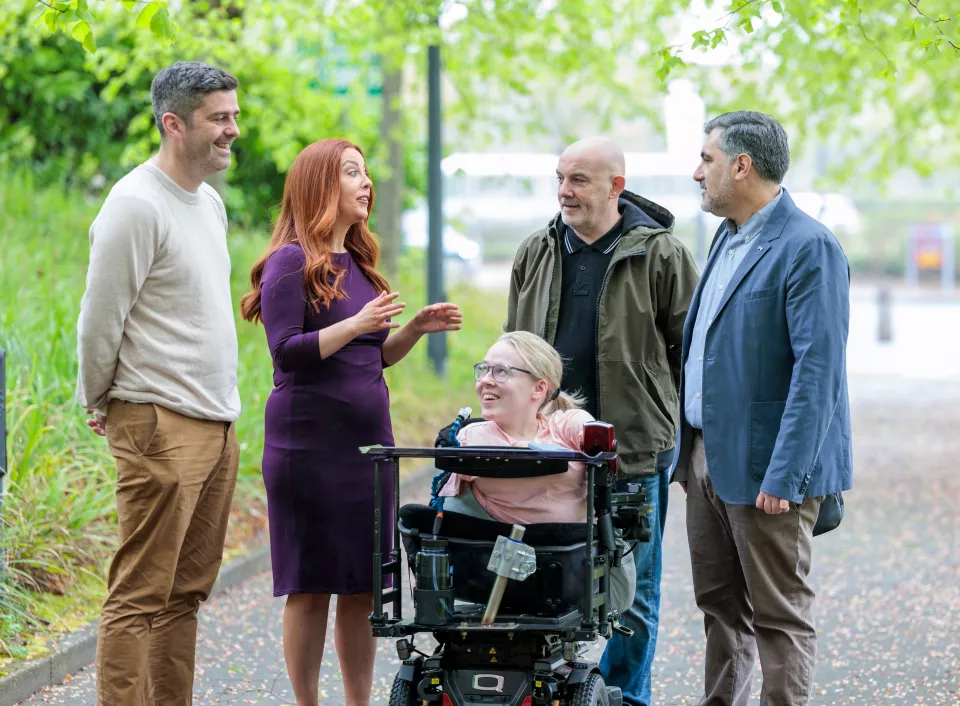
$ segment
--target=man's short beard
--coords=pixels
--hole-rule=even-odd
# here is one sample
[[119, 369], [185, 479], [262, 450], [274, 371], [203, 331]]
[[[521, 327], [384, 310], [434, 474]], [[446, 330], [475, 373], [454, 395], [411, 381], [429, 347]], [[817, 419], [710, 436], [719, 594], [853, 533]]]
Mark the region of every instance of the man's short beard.
[[702, 206], [704, 211], [711, 213], [715, 215], [722, 216], [718, 211], [727, 209], [733, 201], [733, 186], [732, 182], [725, 182], [714, 197], [705, 196]]

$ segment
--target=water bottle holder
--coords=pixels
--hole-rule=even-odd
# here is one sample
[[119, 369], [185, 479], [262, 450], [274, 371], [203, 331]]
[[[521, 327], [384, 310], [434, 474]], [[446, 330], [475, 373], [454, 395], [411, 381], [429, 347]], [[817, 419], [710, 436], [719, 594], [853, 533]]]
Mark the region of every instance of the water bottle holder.
[[414, 588], [415, 620], [418, 624], [434, 626], [446, 625], [452, 621], [454, 604], [454, 588], [438, 590]]

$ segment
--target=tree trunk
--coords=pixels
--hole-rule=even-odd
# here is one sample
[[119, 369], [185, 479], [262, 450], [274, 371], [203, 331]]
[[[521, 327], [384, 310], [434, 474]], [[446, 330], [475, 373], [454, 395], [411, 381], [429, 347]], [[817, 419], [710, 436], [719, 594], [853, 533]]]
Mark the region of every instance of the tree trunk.
[[381, 142], [386, 147], [388, 175], [377, 182], [377, 228], [382, 250], [381, 266], [388, 277], [395, 278], [397, 271], [397, 261], [402, 239], [401, 225], [403, 192], [405, 181], [405, 176], [400, 105], [402, 86], [402, 66], [385, 70], [383, 78], [382, 103], [382, 115], [380, 133]]

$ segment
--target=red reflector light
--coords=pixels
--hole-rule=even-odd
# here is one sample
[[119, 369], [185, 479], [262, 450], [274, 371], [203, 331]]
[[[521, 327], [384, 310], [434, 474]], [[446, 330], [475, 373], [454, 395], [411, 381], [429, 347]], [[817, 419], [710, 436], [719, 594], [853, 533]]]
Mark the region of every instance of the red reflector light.
[[443, 693], [442, 696], [442, 706], [454, 706], [452, 701], [450, 697], [445, 693]]

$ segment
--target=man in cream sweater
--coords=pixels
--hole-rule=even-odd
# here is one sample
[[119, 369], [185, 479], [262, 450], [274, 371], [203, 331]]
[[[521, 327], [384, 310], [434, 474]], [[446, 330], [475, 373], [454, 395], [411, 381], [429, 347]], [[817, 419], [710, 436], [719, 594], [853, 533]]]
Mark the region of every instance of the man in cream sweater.
[[227, 218], [221, 198], [203, 180], [230, 165], [230, 146], [238, 135], [237, 79], [222, 70], [197, 62], [179, 62], [158, 73], [152, 84], [153, 114], [162, 139], [159, 153], [115, 184], [90, 229], [90, 262], [78, 325], [78, 401], [94, 415], [87, 425], [106, 438], [117, 463], [117, 500], [120, 546], [109, 568], [108, 595], [101, 614], [97, 654], [97, 689], [99, 706], [191, 705], [198, 607], [208, 595], [218, 574], [238, 465], [238, 447], [234, 424], [241, 410], [237, 384], [238, 349], [230, 291], [230, 263], [226, 240]]

